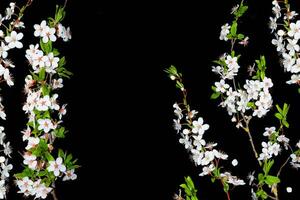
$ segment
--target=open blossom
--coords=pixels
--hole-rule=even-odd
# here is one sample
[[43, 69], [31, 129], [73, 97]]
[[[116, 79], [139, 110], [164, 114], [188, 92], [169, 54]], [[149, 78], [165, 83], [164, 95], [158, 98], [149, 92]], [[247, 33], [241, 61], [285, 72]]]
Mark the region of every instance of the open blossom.
[[228, 23], [226, 24], [221, 27], [221, 31], [219, 39], [222, 40], [227, 41], [228, 40], [227, 35], [228, 35], [230, 31], [229, 32], [230, 28], [230, 26]]
[[39, 138], [31, 137], [28, 138], [28, 143], [26, 147], [24, 148], [27, 150], [32, 149], [30, 148], [34, 148], [39, 144], [40, 140]]
[[53, 172], [55, 176], [59, 176], [60, 174], [60, 172], [65, 172], [66, 170], [66, 168], [61, 157], [59, 157], [54, 161], [49, 161], [49, 167], [46, 169], [50, 172]]
[[50, 119], [39, 119], [38, 121], [39, 127], [38, 125], [38, 130], [42, 130], [46, 133], [47, 133], [52, 129], [54, 128], [53, 124]]
[[18, 33], [14, 31], [12, 31], [10, 35], [5, 37], [5, 41], [8, 43], [8, 47], [11, 49], [15, 48], [19, 48], [19, 49], [23, 47], [23, 44], [18, 40], [21, 40], [23, 37], [23, 33]]
[[193, 133], [197, 133], [201, 135], [205, 132], [203, 131], [205, 131], [209, 129], [209, 125], [207, 124], [203, 124], [203, 118], [199, 117], [197, 121], [193, 121], [193, 127], [192, 131]]
[[216, 82], [215, 85], [216, 87], [216, 91], [219, 92], [223, 93], [227, 91], [226, 90], [230, 87], [228, 84], [227, 85], [223, 79], [221, 79], [220, 82]]
[[296, 40], [300, 39], [300, 20], [299, 20], [295, 23], [291, 23], [290, 26], [290, 32], [289, 30], [288, 34], [290, 37], [294, 37], [295, 41]]
[[35, 170], [37, 166], [37, 163], [36, 156], [31, 154], [32, 153], [25, 153], [23, 157], [24, 157], [24, 161], [23, 162], [26, 166], [27, 164], [29, 168]]
[[77, 175], [73, 172], [76, 170], [72, 169], [70, 170], [69, 170], [65, 172], [65, 176], [63, 177], [63, 181], [72, 180], [73, 180], [77, 179]]

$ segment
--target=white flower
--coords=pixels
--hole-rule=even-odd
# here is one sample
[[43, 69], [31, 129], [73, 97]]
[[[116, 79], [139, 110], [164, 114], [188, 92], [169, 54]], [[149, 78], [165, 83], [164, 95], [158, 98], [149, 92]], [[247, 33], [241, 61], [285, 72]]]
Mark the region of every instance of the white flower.
[[63, 181], [72, 180], [73, 180], [77, 179], [77, 175], [74, 173], [74, 169], [70, 169], [72, 170], [69, 170], [65, 172], [65, 176], [63, 177]]
[[10, 142], [5, 143], [3, 145], [3, 149], [4, 147], [3, 151], [5, 155], [11, 157], [12, 149], [10, 145]]
[[39, 144], [40, 140], [39, 138], [29, 137], [28, 139], [28, 143], [26, 147], [24, 148], [27, 150], [31, 150], [29, 149], [34, 148]]
[[55, 89], [62, 88], [63, 86], [63, 79], [61, 78], [57, 79], [53, 79], [52, 84], [52, 88]]
[[300, 83], [300, 74], [295, 75], [294, 73], [291, 77], [291, 80], [287, 81], [287, 84], [291, 84]]
[[14, 31], [12, 31], [10, 35], [5, 37], [5, 41], [8, 43], [8, 47], [11, 49], [15, 48], [19, 48], [19, 49], [23, 47], [23, 44], [18, 40], [21, 40], [23, 37], [23, 33], [18, 33]]
[[215, 84], [217, 93], [218, 92], [225, 93], [226, 91], [230, 86], [227, 84], [225, 82], [222, 78], [220, 81], [221, 82], [216, 82]]
[[44, 183], [40, 183], [40, 181], [36, 182], [38, 181], [35, 182], [33, 187], [35, 188], [35, 198], [39, 198], [46, 199], [48, 194], [52, 191], [52, 188], [50, 187], [46, 187]]
[[228, 23], [227, 23], [221, 27], [221, 31], [219, 39], [222, 40], [227, 41], [228, 40], [227, 35], [228, 35], [230, 31], [229, 32], [230, 28], [230, 27]]
[[265, 129], [265, 133], [264, 131], [263, 136], [267, 136], [268, 137], [272, 134], [276, 132], [276, 128], [274, 127], [266, 127]]
[[34, 34], [35, 37], [39, 37], [42, 36], [43, 32], [44, 33], [47, 26], [46, 22], [47, 21], [43, 20], [40, 25], [36, 24], [34, 26], [35, 31]]
[[185, 137], [179, 139], [179, 143], [184, 144], [186, 149], [188, 149], [192, 147], [192, 146], [189, 136], [186, 135]]
[[299, 142], [295, 145], [299, 148], [300, 148], [300, 141], [298, 141]]
[[38, 122], [39, 123], [38, 130], [42, 130], [46, 133], [47, 133], [52, 129], [54, 128], [53, 124], [50, 119], [39, 119]]
[[7, 57], [8, 53], [7, 52], [9, 49], [9, 47], [4, 44], [6, 43], [1, 42], [0, 51], [0, 57], [5, 58]]
[[52, 52], [47, 55], [48, 58], [46, 64], [45, 62], [46, 68], [46, 72], [50, 73], [54, 73], [52, 74], [56, 73], [55, 68], [59, 67], [58, 66], [59, 59], [58, 57], [54, 57], [54, 55]]
[[25, 196], [29, 196], [32, 192], [33, 188], [32, 185], [33, 187], [33, 181], [28, 178], [29, 177], [24, 177], [24, 178], [20, 180], [16, 180], [18, 181], [16, 182], [18, 187], [19, 187], [20, 191], [17, 193], [24, 193]]
[[36, 109], [39, 111], [47, 111], [50, 106], [51, 108], [51, 104], [50, 97], [47, 95], [39, 99], [36, 105]]
[[299, 20], [295, 23], [291, 23], [290, 26], [290, 31], [289, 29], [288, 34], [290, 37], [294, 37], [295, 41], [296, 40], [300, 39], [300, 20]]
[[213, 152], [214, 152], [214, 156], [219, 159], [226, 160], [227, 160], [228, 156], [227, 154], [221, 152], [214, 149]]
[[285, 48], [284, 44], [283, 39], [282, 37], [278, 37], [277, 39], [273, 39], [272, 42], [273, 45], [277, 47], [276, 51], [277, 50], [279, 52], [284, 52]]
[[277, 19], [281, 17], [281, 8], [278, 3], [276, 5], [275, 3], [272, 9], [272, 10], [275, 15], [275, 16]]
[[57, 38], [56, 39], [55, 33], [55, 31], [56, 33], [55, 28], [51, 28], [48, 26], [46, 26], [41, 34], [42, 39], [43, 43], [48, 43], [49, 40], [53, 42], [55, 42]]
[[182, 126], [179, 119], [175, 120], [177, 119], [173, 119], [173, 123], [174, 121], [173, 125], [174, 129], [178, 132], [176, 133], [179, 133], [182, 127]]
[[233, 159], [235, 160], [232, 160], [231, 164], [235, 167], [236, 165], [237, 167], [238, 163], [237, 159]]
[[[66, 108], [67, 104], [64, 104], [59, 110], [59, 114], [58, 112], [59, 116], [59, 119], [61, 119], [63, 115], [65, 115], [67, 111]], [[182, 133], [184, 133], [186, 129], [182, 131], [184, 132]]]
[[283, 53], [282, 58], [283, 56], [283, 65], [286, 71], [289, 71], [287, 72], [291, 71], [292, 66], [294, 65], [296, 61], [295, 58], [294, 58], [290, 55], [286, 53]]
[[208, 165], [212, 160], [213, 162], [215, 155], [214, 157], [214, 152], [212, 151], [206, 151], [204, 154], [204, 158], [202, 159], [201, 164], [203, 166]]
[[6, 165], [5, 163], [1, 163], [1, 169], [2, 167], [1, 175], [1, 179], [4, 179], [9, 177], [10, 176], [9, 172], [12, 170], [13, 166], [12, 164]]
[[29, 168], [35, 170], [37, 166], [37, 163], [36, 156], [31, 154], [32, 153], [25, 153], [23, 157], [24, 159], [23, 163], [26, 165], [28, 165]]
[[299, 57], [296, 61], [296, 64], [291, 67], [291, 72], [294, 73], [299, 73], [300, 71], [300, 59]]
[[295, 40], [287, 39], [289, 43], [286, 48], [287, 48], [288, 51], [289, 49], [289, 54], [292, 55], [296, 54], [295, 53], [295, 52], [299, 52], [300, 48], [298, 44], [297, 45], [298, 41], [299, 40]]
[[212, 164], [208, 166], [209, 167], [205, 166], [203, 167], [202, 171], [203, 172], [198, 175], [200, 176], [204, 176], [210, 174], [215, 168], [216, 167]]
[[24, 140], [22, 141], [28, 140], [31, 135], [32, 131], [31, 133], [31, 128], [28, 126], [26, 130], [21, 131], [21, 132], [23, 135], [22, 139]]
[[179, 118], [177, 119], [182, 119], [183, 117], [182, 110], [176, 102], [173, 106], [174, 109], [175, 107], [174, 114]]
[[0, 183], [0, 199], [5, 199], [6, 197], [6, 191], [5, 180], [1, 180]]
[[199, 151], [200, 150], [192, 149], [191, 150], [192, 158], [196, 165], [201, 165], [201, 162], [204, 155], [204, 153]]
[[192, 122], [193, 126], [192, 132], [194, 133], [198, 133], [199, 135], [203, 135], [204, 131], [208, 130], [209, 129], [209, 125], [207, 124], [203, 124], [203, 118], [201, 117], [199, 117], [197, 121], [194, 121]]
[[60, 174], [60, 172], [65, 172], [66, 170], [66, 168], [61, 157], [59, 157], [54, 161], [49, 161], [49, 167], [46, 169], [50, 172], [53, 172], [55, 176], [59, 176]]
[[270, 30], [271, 28], [271, 33], [273, 33], [277, 28], [277, 19], [275, 18], [270, 17], [269, 26]]

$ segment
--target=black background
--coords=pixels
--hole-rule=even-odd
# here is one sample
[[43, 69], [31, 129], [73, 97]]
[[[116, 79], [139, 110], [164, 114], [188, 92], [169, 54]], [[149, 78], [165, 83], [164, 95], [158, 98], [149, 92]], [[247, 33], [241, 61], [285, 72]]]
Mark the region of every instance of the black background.
[[[173, 111], [172, 104], [180, 99], [174, 86], [163, 71], [172, 64], [183, 72], [191, 106], [200, 111], [200, 114], [210, 126], [210, 130], [206, 133], [207, 140], [219, 142], [219, 148], [230, 154], [230, 159], [237, 158], [239, 162], [238, 168], [233, 168], [228, 160], [226, 165], [233, 173], [245, 178], [250, 170], [257, 169], [256, 162], [250, 150], [246, 135], [236, 129], [225, 112], [217, 106], [218, 102], [210, 101], [211, 86], [218, 79], [211, 71], [212, 61], [228, 49], [225, 43], [218, 40], [221, 25], [231, 21], [230, 9], [239, 2], [234, 0], [189, 2], [185, 1], [121, 1], [81, 1], [69, 0], [65, 25], [70, 25], [73, 33], [72, 42], [62, 45], [69, 64], [69, 68], [74, 74], [71, 80], [65, 80], [66, 86], [62, 91], [62, 103], [68, 103], [68, 114], [65, 119], [66, 126], [70, 131], [67, 138], [57, 144], [77, 156], [82, 167], [78, 173], [78, 179], [73, 182], [58, 184], [58, 195], [60, 199], [171, 199], [183, 181], [183, 177], [189, 175], [194, 179], [199, 189], [199, 199], [225, 199], [221, 186], [211, 184], [209, 179], [198, 177], [199, 170], [193, 165], [183, 147], [178, 141], [178, 136], [172, 128]], [[298, 122], [299, 98], [295, 87], [286, 85], [289, 76], [282, 73], [274, 47], [270, 45], [271, 37], [267, 24], [271, 11], [271, 1], [253, 0], [246, 3], [251, 7], [242, 21], [241, 29], [250, 36], [250, 44], [246, 49], [237, 49], [242, 55], [241, 63], [243, 72], [260, 54], [265, 54], [268, 64], [267, 76], [272, 77], [275, 85], [272, 91], [274, 102], [280, 104], [287, 102], [291, 104], [289, 119], [291, 126], [288, 136], [296, 143], [300, 127]], [[11, 55], [19, 56], [14, 69], [16, 86], [10, 89], [5, 88], [2, 92], [5, 97], [3, 102], [6, 106], [8, 120], [4, 123], [15, 150], [24, 148], [20, 133], [26, 121], [21, 106], [25, 99], [21, 92], [28, 69], [22, 56], [24, 52], [15, 50]], [[64, 1], [40, 1], [36, 0], [26, 14], [24, 19], [27, 29], [24, 40], [24, 49], [37, 38], [32, 37], [32, 25], [53, 14], [56, 4]], [[299, 172], [286, 167], [280, 193], [283, 199], [297, 199], [296, 189]], [[254, 138], [259, 149], [264, 127], [277, 125], [271, 111], [267, 117], [252, 122]], [[249, 199], [249, 188], [238, 187], [232, 193], [232, 199]], [[288, 195], [285, 191], [285, 186], [292, 186], [295, 192]], [[15, 196], [13, 187], [9, 199], [20, 199], [20, 195]], [[15, 151], [14, 162], [21, 162], [20, 156]], [[283, 154], [280, 160], [288, 155]], [[0, 9], [4, 8], [1, 2]], [[300, 6], [295, 5], [299, 11]]]

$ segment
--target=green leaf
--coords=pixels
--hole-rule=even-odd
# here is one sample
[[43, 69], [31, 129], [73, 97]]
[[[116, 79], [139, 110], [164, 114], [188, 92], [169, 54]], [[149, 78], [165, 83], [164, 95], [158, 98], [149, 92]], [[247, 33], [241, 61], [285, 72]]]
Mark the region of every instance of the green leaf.
[[256, 106], [254, 102], [248, 102], [247, 105], [247, 107], [249, 107], [253, 109], [256, 109]]
[[60, 55], [60, 52], [57, 50], [59, 49], [53, 48], [53, 52], [52, 50], [54, 57], [55, 55], [55, 57]]
[[[70, 154], [65, 158], [65, 162], [66, 164], [71, 163], [72, 158], [73, 158], [72, 154]], [[194, 185], [191, 179], [191, 184], [189, 181], [188, 185], [190, 188], [194, 188]]]
[[39, 72], [39, 81], [43, 81], [45, 78], [46, 71], [45, 67], [42, 67]]
[[283, 111], [277, 103], [276, 107], [279, 113], [283, 115]]
[[283, 111], [283, 115], [286, 116], [287, 116], [289, 109], [289, 105], [285, 103], [284, 102]]
[[50, 40], [46, 43], [45, 44], [41, 38], [40, 40], [40, 46], [42, 50], [45, 54], [50, 54], [48, 53], [52, 52], [52, 41]]
[[246, 37], [242, 34], [238, 34], [238, 39], [240, 40], [242, 40]]
[[283, 125], [287, 128], [289, 128], [289, 123], [285, 120], [287, 119], [283, 119], [282, 122]]
[[[194, 184], [190, 177], [189, 176], [185, 178], [185, 180], [188, 186], [191, 190], [194, 189]], [[72, 156], [71, 153], [70, 155]]]
[[275, 117], [279, 119], [280, 120], [284, 119], [283, 118], [283, 116], [279, 113], [275, 113]]
[[55, 160], [53, 156], [48, 152], [45, 152], [45, 157], [48, 161], [52, 161]]
[[258, 177], [259, 184], [262, 184], [264, 181], [264, 176], [261, 172], [260, 174], [259, 172]]
[[65, 154], [62, 149], [59, 149], [58, 152], [58, 157], [60, 157], [64, 159], [65, 159]]
[[212, 100], [219, 98], [219, 96], [222, 94], [220, 92], [217, 92], [213, 93], [210, 97], [210, 99], [214, 99]]
[[265, 183], [269, 185], [270, 186], [274, 184], [280, 183], [280, 179], [276, 176], [274, 176], [268, 175], [267, 177], [266, 175]]
[[300, 95], [300, 88], [298, 88], [298, 92]]
[[223, 182], [223, 188], [224, 192], [228, 192], [229, 190], [229, 184], [227, 182]]
[[266, 176], [267, 175], [268, 175], [269, 172], [274, 163], [274, 160], [266, 160], [264, 163], [263, 170]]
[[269, 198], [268, 197], [267, 193], [262, 189], [260, 189], [256, 192], [256, 196], [259, 197], [264, 200], [265, 199]]
[[236, 21], [233, 21], [233, 24], [231, 26], [230, 33], [234, 38], [236, 35], [237, 31], [237, 27], [238, 25]]
[[57, 138], [64, 138], [65, 136], [65, 132], [66, 132], [64, 127], [60, 127], [60, 128], [55, 130], [54, 133]]
[[42, 88], [42, 94], [43, 96], [47, 96], [48, 95], [49, 97], [50, 93], [50, 88], [45, 85], [43, 85]]

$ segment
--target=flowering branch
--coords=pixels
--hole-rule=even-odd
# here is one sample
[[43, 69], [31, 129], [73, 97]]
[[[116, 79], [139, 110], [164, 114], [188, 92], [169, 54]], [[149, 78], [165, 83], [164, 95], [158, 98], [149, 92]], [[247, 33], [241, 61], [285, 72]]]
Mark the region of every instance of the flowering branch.
[[60, 149], [56, 150], [54, 146], [56, 139], [64, 138], [67, 131], [62, 124], [62, 118], [66, 113], [66, 104], [61, 106], [57, 103], [58, 97], [56, 90], [63, 87], [63, 78], [69, 78], [73, 74], [65, 68], [66, 62], [65, 57], [60, 56], [59, 50], [55, 48], [53, 44], [60, 38], [64, 41], [68, 41], [71, 39], [70, 28], [65, 28], [61, 23], [65, 16], [65, 12], [63, 7], [57, 6], [54, 18], [49, 18], [48, 22], [44, 20], [39, 24], [34, 25], [34, 36], [40, 38], [39, 44], [34, 45], [32, 44], [26, 52], [26, 57], [33, 70], [25, 79], [25, 94], [27, 94], [27, 99], [23, 109], [28, 116], [27, 128], [23, 132], [23, 141], [27, 141], [27, 145], [23, 156], [24, 160], [23, 162], [25, 166], [22, 172], [15, 174], [17, 185], [20, 189], [19, 193], [23, 193], [26, 196], [45, 199], [51, 192], [53, 199], [58, 199], [55, 193], [55, 183], [57, 179], [62, 177], [63, 181], [76, 179], [75, 169], [79, 167], [71, 154], [69, 154]]
[[[11, 60], [9, 60], [8, 52], [14, 48], [21, 49], [23, 46], [21, 39], [24, 37], [22, 32], [17, 33], [17, 31], [25, 27], [23, 22], [21, 20], [23, 16], [26, 9], [31, 5], [32, 1], [28, 1], [26, 5], [21, 8], [17, 7], [15, 3], [10, 3], [9, 6], [5, 10], [5, 15], [0, 15], [0, 44], [1, 42], [0, 51], [0, 83], [6, 82], [7, 86], [13, 86], [14, 84], [12, 76], [8, 68], [14, 68], [15, 66]], [[0, 144], [4, 149], [0, 151], [5, 155], [0, 156], [1, 169], [0, 170], [1, 175], [0, 186], [0, 199], [6, 198], [6, 194], [8, 186], [6, 185], [10, 176], [10, 172], [14, 166], [11, 164], [9, 164], [9, 159], [11, 156], [12, 151], [9, 140], [8, 142], [5, 141], [6, 137], [3, 126], [0, 126]], [[6, 114], [4, 110], [4, 107], [1, 102], [3, 97], [0, 97], [0, 116], [2, 120], [6, 120]]]
[[176, 82], [176, 87], [181, 91], [183, 99], [182, 98], [182, 103], [177, 104], [176, 102], [173, 106], [175, 108], [174, 112], [178, 119], [174, 119], [174, 127], [178, 134], [179, 132], [181, 137], [179, 140], [191, 154], [196, 166], [203, 166], [202, 171], [198, 176], [204, 176], [208, 175], [211, 176], [211, 181], [219, 180], [223, 187], [223, 189], [226, 194], [228, 200], [230, 200], [230, 195], [229, 191], [230, 187], [229, 184], [236, 186], [245, 184], [245, 182], [232, 175], [228, 172], [221, 172], [222, 167], [220, 165], [220, 161], [228, 159], [228, 155], [222, 152], [215, 149], [217, 145], [216, 143], [207, 143], [203, 138], [205, 131], [209, 129], [209, 124], [204, 124], [202, 116], [195, 120], [194, 121], [198, 112], [194, 110], [190, 110], [190, 107], [187, 101], [187, 92], [184, 85], [181, 73], [178, 73], [177, 69], [173, 66], [172, 66], [166, 70], [166, 71], [171, 79]]

